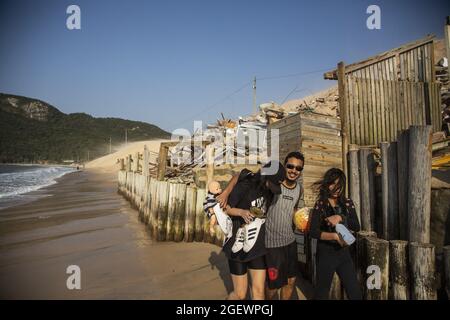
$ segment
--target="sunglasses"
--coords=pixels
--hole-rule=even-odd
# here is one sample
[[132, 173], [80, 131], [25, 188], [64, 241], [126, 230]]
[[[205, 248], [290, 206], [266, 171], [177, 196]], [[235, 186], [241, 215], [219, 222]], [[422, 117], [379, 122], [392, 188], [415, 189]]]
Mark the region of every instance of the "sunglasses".
[[299, 172], [303, 171], [303, 167], [301, 166], [295, 166], [292, 164], [286, 164], [286, 168], [288, 169], [292, 169], [290, 170], [294, 169]]

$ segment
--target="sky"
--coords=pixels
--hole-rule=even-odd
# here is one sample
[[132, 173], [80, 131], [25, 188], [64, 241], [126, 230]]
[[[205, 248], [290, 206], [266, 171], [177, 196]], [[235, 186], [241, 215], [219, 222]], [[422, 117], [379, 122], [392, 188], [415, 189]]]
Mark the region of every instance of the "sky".
[[[252, 79], [257, 78], [257, 104], [273, 101], [279, 103], [308, 95], [336, 84], [337, 82], [323, 79], [323, 73], [335, 68], [338, 62], [352, 63], [431, 34], [443, 39], [446, 14], [450, 16], [450, 1], [431, 0], [425, 1], [372, 1], [358, 0], [346, 1], [237, 0], [129, 1], [77, 0], [0, 0], [0, 92], [26, 96], [46, 101], [65, 113], [84, 112], [97, 117], [116, 117], [153, 123], [170, 132], [178, 128], [192, 129], [194, 120], [212, 123], [223, 115], [230, 119], [252, 113], [253, 101]], [[381, 10], [381, 30], [369, 30], [365, 22], [370, 15], [366, 11], [369, 5], [378, 5]], [[81, 30], [69, 30], [66, 25], [68, 6], [74, 4], [80, 7]]]

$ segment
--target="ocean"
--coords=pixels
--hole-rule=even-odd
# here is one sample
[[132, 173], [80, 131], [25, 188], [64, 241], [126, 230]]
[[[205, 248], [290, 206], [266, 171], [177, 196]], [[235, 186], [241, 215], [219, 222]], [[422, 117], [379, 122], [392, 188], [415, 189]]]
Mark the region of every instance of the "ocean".
[[0, 209], [2, 209], [36, 199], [36, 196], [30, 196], [28, 193], [56, 183], [56, 179], [59, 178], [68, 173], [76, 171], [75, 168], [60, 166], [25, 165], [0, 165]]

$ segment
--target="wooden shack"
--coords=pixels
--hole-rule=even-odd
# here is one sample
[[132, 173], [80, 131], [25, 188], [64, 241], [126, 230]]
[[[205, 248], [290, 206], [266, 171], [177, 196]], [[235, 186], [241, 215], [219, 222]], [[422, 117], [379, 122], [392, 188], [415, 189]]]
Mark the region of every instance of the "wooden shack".
[[303, 181], [305, 189], [305, 204], [310, 207], [313, 206], [317, 196], [311, 188], [311, 184], [319, 180], [327, 170], [333, 167], [342, 168], [342, 141], [340, 133], [341, 127], [340, 119], [333, 117], [310, 112], [306, 113], [298, 113], [287, 117], [272, 124], [268, 128], [268, 151], [271, 158], [276, 157], [271, 152], [273, 141], [271, 140], [276, 137], [274, 129], [278, 129], [279, 159], [282, 163], [287, 154], [292, 151], [298, 151], [302, 152], [305, 158], [305, 165], [303, 173]]

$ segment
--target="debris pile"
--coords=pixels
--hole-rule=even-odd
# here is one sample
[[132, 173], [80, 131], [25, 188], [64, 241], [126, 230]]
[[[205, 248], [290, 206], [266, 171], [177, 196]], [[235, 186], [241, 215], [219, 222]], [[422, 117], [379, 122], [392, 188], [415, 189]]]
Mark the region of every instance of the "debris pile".
[[[259, 164], [264, 163], [268, 160], [267, 153], [267, 126], [288, 116], [299, 113], [315, 113], [338, 117], [338, 94], [337, 85], [328, 89], [304, 98], [288, 101], [280, 105], [274, 102], [264, 103], [260, 105], [257, 113], [235, 119], [228, 119], [221, 112], [221, 118], [215, 123], [207, 125], [206, 129], [200, 130], [183, 141], [206, 141], [212, 150], [211, 161], [214, 161], [214, 166], [219, 168], [228, 163], [247, 164]], [[179, 183], [193, 183], [194, 168], [206, 168], [207, 151], [202, 143], [193, 143], [187, 142], [170, 148], [168, 156], [168, 164], [165, 175], [166, 180]]]

